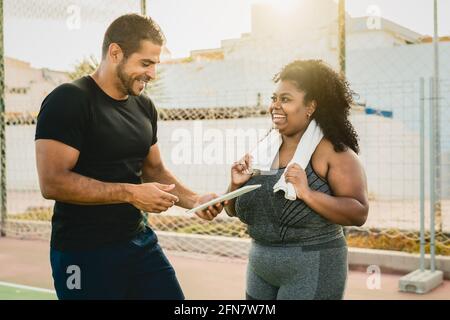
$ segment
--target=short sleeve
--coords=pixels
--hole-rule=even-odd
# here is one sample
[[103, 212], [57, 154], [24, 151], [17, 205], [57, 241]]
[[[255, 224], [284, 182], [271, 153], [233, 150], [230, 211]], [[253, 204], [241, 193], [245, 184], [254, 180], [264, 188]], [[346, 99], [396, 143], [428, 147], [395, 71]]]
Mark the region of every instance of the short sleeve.
[[151, 120], [153, 132], [152, 142], [151, 145], [153, 145], [158, 142], [157, 133], [157, 129], [158, 113], [156, 108], [152, 101], [150, 99], [151, 109]]
[[59, 141], [76, 149], [81, 150], [83, 144], [87, 126], [89, 122], [89, 102], [85, 93], [79, 88], [72, 84], [63, 84], [52, 91], [44, 100], [41, 107], [37, 120], [35, 140], [42, 139], [50, 139]]

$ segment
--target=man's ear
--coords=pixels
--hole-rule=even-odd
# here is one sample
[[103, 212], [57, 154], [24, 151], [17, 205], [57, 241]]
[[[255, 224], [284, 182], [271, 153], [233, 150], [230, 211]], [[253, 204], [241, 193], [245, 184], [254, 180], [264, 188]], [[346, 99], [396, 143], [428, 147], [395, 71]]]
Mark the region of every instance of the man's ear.
[[111, 62], [118, 64], [123, 58], [123, 52], [120, 46], [116, 43], [112, 43], [109, 45], [108, 52], [108, 56]]

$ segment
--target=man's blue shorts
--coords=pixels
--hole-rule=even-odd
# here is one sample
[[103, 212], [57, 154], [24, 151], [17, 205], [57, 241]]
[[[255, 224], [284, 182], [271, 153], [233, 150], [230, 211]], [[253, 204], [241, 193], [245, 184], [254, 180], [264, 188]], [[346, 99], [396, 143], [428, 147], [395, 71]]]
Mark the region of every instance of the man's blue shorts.
[[159, 246], [156, 234], [148, 227], [129, 242], [94, 250], [63, 252], [51, 249], [50, 257], [55, 288], [59, 299], [154, 299], [183, 300], [184, 296], [179, 284], [174, 270]]

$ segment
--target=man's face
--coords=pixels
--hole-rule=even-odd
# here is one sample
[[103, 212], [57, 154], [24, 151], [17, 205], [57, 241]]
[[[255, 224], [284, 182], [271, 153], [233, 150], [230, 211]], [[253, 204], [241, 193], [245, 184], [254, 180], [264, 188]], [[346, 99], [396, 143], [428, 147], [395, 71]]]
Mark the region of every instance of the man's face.
[[156, 65], [160, 62], [161, 46], [155, 44], [147, 40], [143, 40], [138, 51], [131, 54], [128, 58], [124, 58], [117, 66], [118, 87], [125, 95], [140, 95], [144, 89], [147, 82], [156, 78]]

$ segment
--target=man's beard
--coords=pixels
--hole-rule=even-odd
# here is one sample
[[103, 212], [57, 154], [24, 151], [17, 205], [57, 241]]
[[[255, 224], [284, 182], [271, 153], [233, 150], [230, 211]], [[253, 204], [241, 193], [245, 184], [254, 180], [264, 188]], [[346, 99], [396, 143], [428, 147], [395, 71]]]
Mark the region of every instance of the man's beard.
[[126, 59], [125, 59], [121, 61], [117, 67], [117, 69], [116, 73], [119, 80], [119, 84], [118, 82], [119, 88], [123, 94], [128, 95], [133, 95], [135, 96], [140, 95], [140, 91], [139, 93], [135, 93], [133, 90], [133, 85], [136, 79], [137, 80], [149, 81], [149, 79], [145, 75], [137, 78], [133, 78], [128, 75], [124, 70], [124, 66], [126, 62]]

